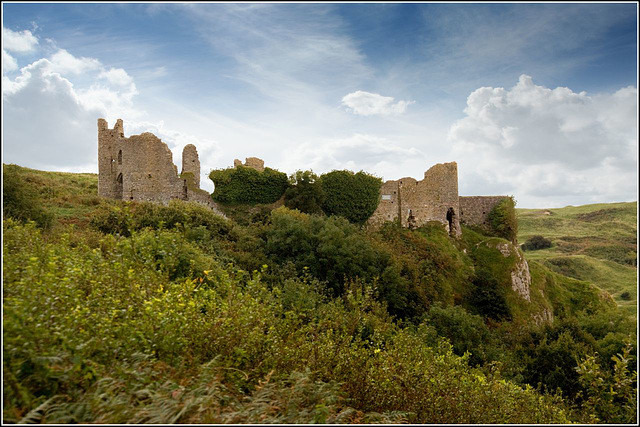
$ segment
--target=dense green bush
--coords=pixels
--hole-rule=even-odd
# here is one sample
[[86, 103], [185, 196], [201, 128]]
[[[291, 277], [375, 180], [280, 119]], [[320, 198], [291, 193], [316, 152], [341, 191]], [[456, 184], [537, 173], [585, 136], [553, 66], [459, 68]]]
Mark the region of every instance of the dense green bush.
[[498, 354], [491, 354], [496, 352], [497, 343], [493, 342], [493, 338], [482, 317], [477, 315], [472, 315], [460, 306], [447, 307], [440, 304], [436, 304], [430, 307], [429, 311], [424, 317], [424, 322], [433, 327], [439, 335], [447, 338], [451, 342], [454, 353], [461, 356], [468, 352], [470, 353], [469, 360], [472, 365], [479, 365], [497, 359]]
[[471, 294], [469, 301], [476, 313], [484, 317], [500, 321], [511, 320], [511, 314], [507, 305], [505, 295], [505, 290], [490, 273], [484, 270], [479, 270], [473, 279]]
[[290, 186], [285, 193], [285, 206], [291, 209], [296, 209], [302, 212], [310, 214], [321, 214], [324, 201], [326, 196], [324, 191], [318, 181], [318, 177], [311, 171], [296, 171], [296, 173], [290, 176], [289, 180]]
[[41, 206], [41, 199], [38, 192], [27, 182], [21, 176], [18, 172], [17, 165], [3, 165], [3, 213], [5, 217], [11, 217], [23, 222], [31, 220], [37, 223], [40, 228], [48, 228], [51, 226], [54, 216]]
[[358, 278], [372, 279], [381, 275], [389, 261], [389, 254], [373, 247], [358, 228], [351, 224], [343, 218], [312, 216], [282, 207], [272, 211], [271, 222], [265, 233], [265, 252], [279, 263], [292, 262], [300, 273], [307, 270], [315, 277], [328, 283], [328, 287], [337, 295], [343, 294], [345, 280]]
[[231, 223], [208, 208], [195, 203], [173, 200], [166, 206], [148, 202], [136, 202], [114, 203], [110, 205], [102, 206], [91, 214], [90, 226], [95, 229], [104, 233], [130, 236], [132, 232], [146, 228], [158, 230], [174, 228], [179, 225], [190, 233], [197, 240], [210, 239], [215, 236], [229, 234], [231, 227]]
[[498, 236], [509, 240], [515, 244], [517, 240], [518, 226], [515, 207], [516, 203], [513, 197], [509, 197], [502, 200], [489, 212], [488, 219], [494, 233]]
[[267, 203], [272, 203], [280, 199], [288, 187], [288, 179], [286, 174], [270, 168], [265, 168], [262, 172], [241, 165], [233, 168], [214, 170], [210, 172], [209, 177], [214, 183], [213, 199], [219, 202], [226, 203], [246, 203], [250, 204]]
[[362, 224], [371, 216], [376, 209], [378, 205], [380, 197], [379, 191], [383, 181], [379, 178], [361, 171], [355, 174], [351, 171], [345, 170], [339, 171], [334, 169], [334, 171], [321, 175], [319, 181], [326, 197], [322, 206], [323, 211], [328, 215], [338, 215], [347, 218], [350, 222]]
[[529, 251], [550, 248], [552, 244], [551, 240], [547, 239], [540, 235], [535, 235], [528, 239], [521, 247], [523, 251]]

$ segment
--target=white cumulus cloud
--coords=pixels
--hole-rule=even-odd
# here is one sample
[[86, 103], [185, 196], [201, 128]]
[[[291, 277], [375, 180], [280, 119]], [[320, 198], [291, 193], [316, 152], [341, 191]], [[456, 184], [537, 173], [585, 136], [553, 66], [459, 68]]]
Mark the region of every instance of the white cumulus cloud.
[[64, 49], [60, 49], [50, 57], [50, 66], [53, 71], [63, 74], [73, 74], [78, 75], [88, 71], [96, 70], [101, 68], [101, 64], [100, 61], [94, 58], [81, 57], [79, 58], [72, 55]]
[[366, 116], [375, 115], [396, 115], [404, 113], [408, 105], [414, 103], [414, 101], [399, 101], [394, 104], [394, 97], [381, 96], [383, 95], [358, 90], [358, 91], [347, 94], [342, 99], [342, 105], [355, 114]]
[[2, 26], [2, 39], [3, 49], [15, 52], [28, 52], [33, 50], [38, 43], [37, 39], [28, 29], [20, 32], [15, 32]]
[[566, 87], [551, 89], [535, 84], [529, 75], [522, 75], [516, 85], [510, 89], [486, 87], [479, 88], [469, 95], [464, 118], [457, 121], [451, 126], [448, 137], [456, 155], [465, 166], [460, 168], [462, 174], [474, 175], [474, 179], [460, 180], [461, 188], [479, 195], [480, 187], [514, 195], [527, 203], [562, 205], [563, 196], [568, 204], [570, 199], [580, 194], [596, 201], [618, 201], [634, 199], [637, 191], [637, 88], [627, 87], [610, 94], [589, 95], [585, 92], [577, 93]]
[[2, 67], [3, 73], [5, 72], [12, 71], [16, 70], [18, 67], [16, 59], [14, 58], [3, 49], [2, 52]]
[[128, 86], [133, 84], [133, 80], [131, 76], [129, 76], [125, 70], [121, 68], [112, 68], [107, 71], [102, 71], [98, 76], [99, 78], [103, 78], [107, 80], [111, 84], [117, 86]]
[[[132, 99], [136, 92], [133, 80], [128, 86], [112, 85], [107, 78], [107, 85], [98, 84], [102, 79], [97, 76], [104, 71], [98, 60], [93, 58], [76, 58], [66, 51], [60, 50], [50, 59], [42, 58], [22, 68], [14, 80], [3, 75], [3, 152], [5, 161], [39, 169], [79, 171], [96, 170], [97, 142], [97, 118], [103, 117], [113, 122], [117, 118], [136, 118], [142, 114], [134, 108]], [[88, 87], [76, 87], [73, 82], [79, 69], [84, 69], [83, 78], [97, 82]]]

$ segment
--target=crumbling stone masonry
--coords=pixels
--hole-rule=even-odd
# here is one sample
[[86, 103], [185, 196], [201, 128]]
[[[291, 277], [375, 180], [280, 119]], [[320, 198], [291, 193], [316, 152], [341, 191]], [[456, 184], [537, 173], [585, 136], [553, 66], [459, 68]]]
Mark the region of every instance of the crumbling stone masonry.
[[184, 147], [182, 161], [184, 179], [178, 176], [177, 167], [173, 164], [172, 154], [167, 145], [154, 135], [148, 132], [128, 137], [124, 136], [122, 119], [118, 119], [113, 129], [109, 129], [106, 120], [99, 118], [98, 123], [98, 164], [99, 168], [98, 185], [98, 195], [118, 200], [147, 201], [166, 204], [173, 199], [197, 202], [218, 211], [208, 192], [199, 189], [200, 177], [200, 165], [196, 147], [190, 144]]
[[457, 238], [461, 236], [460, 222], [470, 225], [480, 225], [488, 223], [488, 214], [493, 207], [506, 196], [474, 197], [458, 197], [458, 181], [457, 166], [455, 162], [436, 164], [424, 173], [424, 179], [419, 181], [413, 178], [407, 177], [394, 181], [386, 181], [380, 188], [381, 199], [377, 209], [369, 220], [371, 225], [378, 225], [386, 221], [399, 221], [402, 226], [412, 228], [419, 227], [431, 221], [437, 221], [443, 224], [451, 236]]
[[461, 222], [462, 222], [468, 225], [475, 225], [487, 229], [491, 228], [488, 218], [490, 212], [499, 202], [508, 197], [509, 196], [461, 196], [459, 199], [460, 214]]
[[260, 172], [264, 172], [264, 160], [261, 159], [256, 157], [248, 157], [245, 160], [244, 166], [242, 163], [239, 159], [235, 159], [234, 162], [234, 167], [236, 168], [239, 166], [243, 166], [248, 167], [256, 170]]

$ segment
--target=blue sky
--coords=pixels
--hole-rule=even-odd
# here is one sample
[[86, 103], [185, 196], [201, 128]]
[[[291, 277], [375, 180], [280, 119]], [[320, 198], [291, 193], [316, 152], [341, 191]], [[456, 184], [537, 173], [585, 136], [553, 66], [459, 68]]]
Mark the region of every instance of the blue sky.
[[556, 207], [589, 203], [637, 200], [637, 3], [546, 3], [536, 4], [326, 3], [196, 3], [68, 4], [3, 3], [3, 161], [39, 169], [97, 172], [97, 118], [124, 119], [126, 136], [151, 130], [171, 147], [178, 166], [182, 147], [191, 142], [199, 148], [203, 174], [200, 185], [211, 191], [214, 185], [205, 177], [209, 170], [232, 166], [234, 158], [262, 157], [267, 165], [291, 174], [298, 169], [312, 169], [319, 174], [335, 169], [364, 170], [390, 180], [408, 176], [419, 178], [435, 163], [458, 161], [460, 195], [514, 194], [519, 207]]

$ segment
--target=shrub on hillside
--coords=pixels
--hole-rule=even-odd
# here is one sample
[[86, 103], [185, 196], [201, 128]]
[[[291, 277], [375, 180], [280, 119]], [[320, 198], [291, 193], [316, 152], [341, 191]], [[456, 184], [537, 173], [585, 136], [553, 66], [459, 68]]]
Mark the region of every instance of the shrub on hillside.
[[516, 243], [517, 239], [518, 226], [515, 207], [516, 203], [513, 197], [509, 197], [500, 201], [489, 213], [488, 218], [494, 233], [498, 236]]
[[381, 274], [388, 263], [389, 254], [376, 250], [358, 229], [343, 218], [311, 216], [282, 207], [272, 211], [270, 224], [265, 233], [266, 244], [265, 249], [266, 253], [279, 263], [292, 262], [300, 273], [307, 271], [316, 278], [328, 282], [329, 287], [337, 296], [343, 293], [345, 280], [359, 278], [371, 279]]
[[179, 225], [189, 233], [196, 237], [200, 235], [196, 240], [210, 238], [214, 235], [227, 235], [232, 227], [229, 221], [214, 212], [210, 209], [195, 203], [176, 200], [171, 200], [168, 206], [164, 206], [149, 202], [128, 202], [124, 204], [119, 203], [102, 206], [91, 215], [90, 227], [107, 234], [116, 234], [129, 237], [132, 232], [146, 228], [158, 230], [175, 228]]
[[285, 206], [291, 209], [296, 209], [302, 212], [310, 214], [318, 214], [322, 213], [322, 206], [326, 197], [325, 193], [318, 181], [318, 176], [310, 171], [298, 171], [289, 178], [290, 187], [285, 191]]
[[526, 241], [521, 247], [523, 251], [529, 251], [550, 248], [552, 244], [551, 240], [547, 239], [540, 235], [535, 235]]
[[11, 217], [22, 222], [33, 220], [40, 228], [49, 228], [53, 220], [53, 214], [44, 209], [41, 205], [41, 199], [38, 193], [19, 175], [16, 165], [3, 165], [3, 213], [5, 217]]
[[267, 203], [272, 203], [278, 200], [284, 193], [288, 186], [288, 179], [286, 174], [270, 168], [265, 168], [263, 172], [244, 166], [240, 166], [232, 168], [213, 170], [210, 172], [209, 177], [214, 183], [213, 199], [222, 203], [246, 203], [250, 204]]
[[319, 181], [326, 195], [322, 208], [327, 215], [337, 215], [347, 218], [350, 222], [362, 224], [371, 216], [378, 206], [380, 196], [379, 192], [383, 181], [379, 178], [361, 171], [356, 173], [346, 170], [339, 171], [335, 170], [334, 171], [321, 175]]
[[469, 357], [470, 364], [474, 365], [479, 365], [497, 357], [497, 355], [489, 355], [488, 353], [491, 348], [491, 336], [489, 330], [481, 316], [470, 314], [463, 308], [459, 306], [446, 307], [439, 303], [430, 307], [429, 311], [424, 317], [424, 322], [430, 326], [434, 327], [439, 335], [448, 338], [452, 345], [455, 354], [462, 356], [467, 352], [472, 353]]
[[479, 270], [473, 280], [470, 302], [477, 314], [489, 318], [500, 321], [511, 320], [511, 314], [506, 302], [504, 290], [493, 276], [484, 270]]

